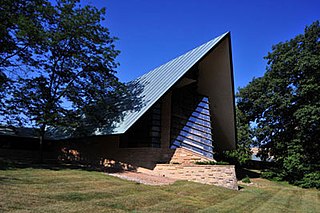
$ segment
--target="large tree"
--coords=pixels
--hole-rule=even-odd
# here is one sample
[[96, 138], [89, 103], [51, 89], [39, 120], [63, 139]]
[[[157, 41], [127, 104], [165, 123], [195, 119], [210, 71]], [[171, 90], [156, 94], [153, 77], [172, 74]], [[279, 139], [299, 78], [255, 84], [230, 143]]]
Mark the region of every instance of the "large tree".
[[0, 111], [3, 110], [3, 106], [5, 98], [4, 91], [6, 91], [11, 82], [7, 75], [9, 70], [13, 72], [24, 64], [31, 64], [35, 62], [31, 57], [34, 50], [40, 51], [43, 40], [43, 27], [40, 25], [46, 14], [48, 2], [41, 0], [2, 0], [0, 6]]
[[[119, 65], [114, 61], [119, 52], [114, 45], [115, 37], [110, 36], [109, 29], [102, 25], [105, 13], [105, 8], [99, 9], [90, 5], [82, 6], [78, 0], [59, 0], [53, 5], [49, 2], [43, 0], [45, 7], [39, 7], [40, 12], [45, 10], [45, 14], [38, 20], [35, 31], [40, 42], [36, 42], [34, 46], [28, 46], [28, 58], [13, 57], [4, 72], [10, 77], [13, 83], [11, 89], [6, 95], [6, 103], [5, 114], [1, 118], [10, 122], [20, 123], [24, 126], [30, 126], [37, 127], [40, 131], [40, 138], [43, 138], [48, 127], [62, 127], [69, 130], [75, 130], [79, 129], [86, 130], [83, 134], [92, 134], [95, 128], [105, 128], [108, 132], [112, 126], [112, 121], [119, 119], [119, 114], [122, 110], [118, 100], [122, 98], [122, 103], [130, 98], [127, 88], [117, 80], [115, 68]], [[15, 52], [25, 47], [15, 41], [13, 43], [17, 46]], [[15, 34], [12, 39], [17, 39], [19, 34]], [[20, 66], [16, 66], [15, 62], [21, 62]], [[20, 14], [19, 10], [15, 12]]]
[[320, 158], [320, 67], [320, 30], [319, 21], [315, 21], [312, 25], [306, 27], [304, 34], [299, 35], [288, 41], [273, 46], [272, 51], [265, 57], [268, 61], [268, 65], [267, 70], [263, 77], [253, 79], [247, 86], [239, 90], [238, 97], [238, 106], [245, 114], [248, 120], [252, 122], [255, 134], [254, 135], [261, 146], [269, 149], [274, 156], [275, 160], [282, 172], [282, 176], [292, 182], [302, 179], [308, 173], [319, 170]]
[[36, 48], [39, 51], [44, 38], [43, 35], [43, 28], [42, 23], [46, 17], [50, 9], [48, 1], [43, 0], [2, 0], [0, 6], [0, 71], [8, 67], [17, 66], [22, 64], [29, 64], [33, 62], [31, 55]]
[[236, 108], [236, 115], [237, 137], [237, 141], [236, 148], [235, 150], [227, 151], [225, 153], [227, 160], [231, 161], [231, 163], [239, 165], [243, 165], [247, 163], [251, 158], [252, 154], [251, 147], [254, 142], [251, 128], [250, 127], [250, 122], [247, 118], [245, 114], [237, 107]]

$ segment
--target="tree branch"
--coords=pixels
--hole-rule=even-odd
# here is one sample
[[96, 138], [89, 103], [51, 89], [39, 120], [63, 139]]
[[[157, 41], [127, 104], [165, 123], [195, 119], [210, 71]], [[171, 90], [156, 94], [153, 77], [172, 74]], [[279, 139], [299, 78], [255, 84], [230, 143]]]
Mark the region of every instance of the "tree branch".
[[28, 47], [28, 45], [27, 43], [24, 47], [18, 50], [14, 53], [10, 55], [9, 55], [6, 57], [1, 61], [0, 62], [0, 66], [2, 66], [5, 62], [7, 60], [12, 57], [13, 57], [23, 51]]

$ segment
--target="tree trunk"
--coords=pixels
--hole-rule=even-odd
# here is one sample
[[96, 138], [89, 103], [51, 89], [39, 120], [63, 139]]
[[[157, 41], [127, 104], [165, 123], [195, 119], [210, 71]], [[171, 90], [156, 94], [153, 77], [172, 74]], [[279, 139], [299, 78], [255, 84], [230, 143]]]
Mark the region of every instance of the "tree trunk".
[[44, 138], [46, 125], [45, 124], [41, 126], [40, 129], [39, 145], [39, 162], [42, 163], [43, 163], [43, 148]]
[[42, 163], [43, 163], [43, 135], [40, 135], [39, 142], [39, 162]]

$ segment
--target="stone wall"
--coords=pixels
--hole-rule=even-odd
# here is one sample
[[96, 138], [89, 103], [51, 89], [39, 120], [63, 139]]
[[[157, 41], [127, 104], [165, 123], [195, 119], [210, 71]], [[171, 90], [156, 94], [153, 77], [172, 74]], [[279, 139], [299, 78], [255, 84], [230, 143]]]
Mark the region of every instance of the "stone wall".
[[[44, 152], [44, 159], [58, 159], [63, 162], [80, 164], [95, 168], [102, 171], [134, 170], [151, 174], [169, 177], [177, 179], [186, 180], [226, 187], [232, 189], [237, 189], [234, 166], [226, 165], [197, 165], [193, 162], [200, 161], [207, 161], [214, 160], [191, 151], [184, 148], [171, 149], [167, 148], [119, 148], [119, 142], [117, 136], [111, 137], [96, 137], [89, 140], [65, 141], [53, 143], [50, 152]], [[8, 159], [21, 160], [25, 162], [31, 162], [40, 158], [38, 151], [0, 149], [0, 158]]]
[[[106, 149], [103, 155], [102, 153], [97, 160], [103, 161], [102, 165], [108, 168], [122, 166], [118, 168], [125, 170], [136, 170], [139, 168], [154, 169], [157, 164], [181, 164], [186, 165], [193, 164], [198, 161], [209, 161], [214, 159], [208, 158], [196, 153], [183, 148], [171, 149], [149, 148], [117, 148], [112, 151], [108, 153]], [[82, 153], [82, 157], [86, 155]]]
[[115, 136], [111, 137], [101, 137], [91, 138], [84, 141], [68, 141], [57, 144], [56, 150], [59, 154], [59, 159], [62, 161], [71, 161], [84, 164], [88, 164], [103, 167], [125, 170], [135, 170], [139, 168], [154, 169], [156, 164], [165, 163], [170, 163], [189, 164], [198, 161], [206, 161], [213, 160], [192, 151], [182, 148], [173, 149], [165, 148], [153, 148], [149, 147], [141, 148], [119, 148], [119, 138]]
[[135, 170], [139, 167], [141, 167], [149, 169], [153, 169], [157, 163], [165, 163], [169, 162], [174, 150], [163, 150], [159, 148], [119, 148], [119, 141], [117, 137], [100, 137], [98, 138], [92, 138], [89, 140], [82, 142], [78, 141], [61, 143], [57, 148], [57, 152], [60, 152], [59, 157], [61, 161], [69, 162], [73, 162], [90, 165], [98, 167], [117, 170]]
[[[238, 190], [238, 188], [235, 169], [235, 165], [198, 165], [193, 163], [200, 161], [212, 161], [213, 159], [208, 158], [189, 150], [182, 148], [177, 148], [171, 153], [166, 155], [165, 151], [162, 152], [162, 159], [169, 159], [168, 163], [163, 164], [159, 163], [153, 166], [153, 169], [149, 169], [146, 167], [137, 167], [137, 171], [139, 172], [168, 177], [180, 180], [185, 180], [224, 187], [235, 190]], [[143, 157], [144, 160], [149, 161], [155, 156], [157, 156], [152, 154], [152, 152], [149, 160], [149, 153]], [[140, 155], [134, 154], [133, 155], [134, 151], [132, 157]]]
[[214, 159], [209, 158], [197, 153], [193, 151], [191, 151], [185, 148], [176, 148], [172, 157], [171, 158], [169, 163], [174, 164], [185, 164], [183, 165], [194, 164], [195, 162], [204, 161], [214, 161]]
[[225, 187], [234, 190], [238, 190], [238, 188], [236, 176], [235, 169], [234, 165], [187, 165], [165, 164], [157, 164], [152, 173], [153, 174], [165, 177], [168, 177], [181, 180], [185, 180], [208, 184]]

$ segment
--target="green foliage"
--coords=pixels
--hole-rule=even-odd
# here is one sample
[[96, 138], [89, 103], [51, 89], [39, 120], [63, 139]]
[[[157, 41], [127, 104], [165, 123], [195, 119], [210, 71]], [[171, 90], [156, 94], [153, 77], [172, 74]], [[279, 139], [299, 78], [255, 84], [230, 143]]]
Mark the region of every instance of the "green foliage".
[[[320, 189], [320, 173], [319, 171], [315, 171], [317, 172], [308, 173], [298, 180], [296, 180], [293, 182], [291, 181], [292, 184], [305, 188], [315, 188]], [[271, 170], [265, 171], [261, 173], [261, 177], [264, 178], [274, 181], [281, 181], [284, 179], [285, 175], [285, 174], [282, 173], [282, 171], [275, 169]]]
[[320, 172], [318, 171], [316, 172], [311, 173], [304, 175], [304, 176], [300, 181], [296, 181], [295, 184], [304, 188], [315, 188], [320, 189]]
[[[0, 52], [2, 67], [6, 66], [5, 74], [12, 77], [11, 89], [6, 91], [3, 117], [9, 125], [18, 124], [39, 127], [42, 137], [48, 127], [63, 127], [70, 131], [77, 130], [83, 135], [91, 134], [97, 127], [104, 128], [111, 132], [111, 122], [122, 117], [119, 113], [123, 110], [119, 104], [114, 104], [121, 96], [125, 102], [125, 96], [133, 103], [124, 84], [120, 83], [115, 75], [118, 64], [115, 59], [119, 53], [114, 44], [116, 38], [111, 36], [109, 30], [101, 24], [105, 14], [105, 8], [99, 9], [92, 6], [82, 6], [78, 0], [57, 0], [54, 5], [45, 0], [37, 1], [20, 0], [16, 1], [6, 1], [2, 4], [3, 8], [17, 8], [17, 10], [6, 10], [9, 14], [4, 15], [15, 17], [12, 23], [1, 23], [1, 36], [10, 37], [2, 42], [9, 47], [3, 48]], [[13, 72], [17, 63], [21, 64], [17, 72]], [[15, 4], [24, 5], [18, 8]]]
[[23, 64], [31, 64], [35, 62], [32, 56], [33, 50], [41, 51], [41, 45], [45, 41], [43, 35], [45, 28], [40, 24], [46, 17], [50, 10], [49, 3], [44, 0], [17, 0], [13, 1], [9, 0], [2, 0], [0, 6], [0, 72], [6, 67], [17, 67]]
[[241, 180], [243, 183], [251, 183], [250, 178], [247, 176]]
[[41, 37], [43, 30], [42, 26], [40, 25], [40, 21], [45, 15], [47, 2], [42, 0], [2, 0], [0, 6], [0, 116], [1, 112], [5, 107], [6, 96], [5, 92], [9, 90], [12, 82], [7, 76], [6, 71], [10, 70], [12, 71], [26, 64], [32, 64], [36, 61], [32, 57], [32, 50], [42, 51], [39, 45], [43, 42], [43, 38]]
[[236, 149], [234, 150], [226, 151], [222, 154], [224, 159], [229, 161], [233, 164], [243, 165], [251, 159], [252, 152], [251, 149], [251, 144], [253, 143], [252, 138], [252, 134], [249, 123], [248, 119], [246, 119], [245, 114], [241, 112], [239, 108], [236, 108], [236, 114], [237, 136], [237, 142]]
[[319, 21], [315, 21], [312, 25], [306, 27], [304, 34], [299, 35], [289, 41], [272, 46], [272, 51], [266, 57], [268, 64], [267, 70], [263, 77], [253, 79], [246, 87], [240, 89], [237, 95], [237, 106], [244, 114], [249, 121], [254, 123], [253, 128], [253, 136], [259, 142], [261, 147], [265, 148], [270, 151], [273, 156], [285, 179], [292, 183], [303, 178], [307, 174], [319, 170], [320, 142], [319, 144], [320, 132], [320, 28]]
[[289, 175], [295, 177], [295, 178], [299, 177], [302, 173], [304, 169], [303, 162], [302, 156], [303, 157], [300, 153], [293, 153], [289, 155], [287, 156], [289, 157], [284, 158], [283, 163], [284, 172], [289, 176]]
[[267, 179], [275, 181], [281, 181], [283, 178], [283, 176], [281, 172], [274, 170], [267, 170], [269, 171], [265, 171], [261, 172], [261, 177]]
[[202, 165], [229, 165], [229, 163], [224, 161], [216, 161], [218, 162], [212, 161], [197, 161], [199, 162], [195, 162], [195, 164]]

